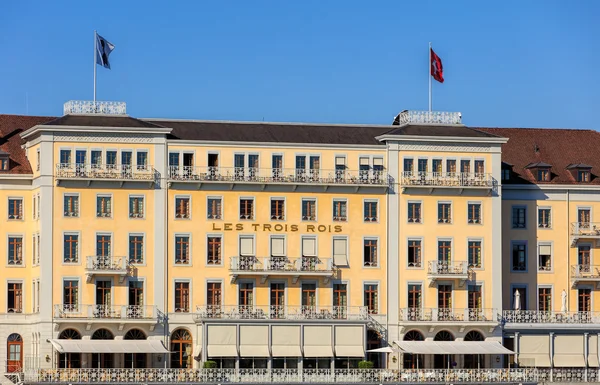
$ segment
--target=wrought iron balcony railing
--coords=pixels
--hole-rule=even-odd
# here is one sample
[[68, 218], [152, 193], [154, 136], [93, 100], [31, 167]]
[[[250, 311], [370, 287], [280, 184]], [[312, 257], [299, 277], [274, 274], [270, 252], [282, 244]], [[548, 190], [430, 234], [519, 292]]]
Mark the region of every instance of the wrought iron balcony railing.
[[211, 305], [209, 306], [197, 306], [195, 316], [197, 320], [206, 319], [251, 319], [260, 320], [264, 319], [275, 320], [368, 320], [368, 311], [366, 306], [303, 306], [249, 305]]
[[269, 257], [259, 258], [252, 256], [238, 256], [230, 258], [230, 272], [249, 273], [255, 272], [260, 273], [287, 273], [291, 274], [302, 273], [333, 273], [334, 270], [333, 259], [329, 258], [309, 257], [292, 258], [284, 257]]
[[530, 310], [504, 310], [502, 313], [502, 319], [504, 323], [529, 324], [600, 324], [600, 312], [586, 312], [588, 311], [567, 312]]
[[571, 235], [574, 236], [590, 238], [600, 238], [600, 222], [575, 222], [571, 224]]
[[410, 124], [461, 124], [461, 113], [459, 112], [426, 111], [408, 110], [403, 110], [397, 117], [398, 123], [399, 125]]
[[600, 265], [578, 264], [580, 265], [571, 265], [571, 278], [574, 279], [581, 280], [579, 281], [588, 280], [593, 281], [600, 280]]
[[467, 276], [468, 274], [468, 270], [469, 264], [465, 261], [458, 261], [456, 262], [452, 261], [448, 262], [444, 261], [429, 261], [427, 274], [433, 276], [446, 276], [450, 277], [454, 276], [458, 277]]
[[96, 272], [108, 272], [112, 274], [119, 272], [127, 272], [128, 266], [128, 258], [123, 256], [88, 256], [86, 259], [86, 270]]
[[126, 115], [126, 102], [102, 101], [92, 101], [72, 100], [65, 103], [63, 107], [63, 115], [74, 114], [95, 114]]
[[[568, 378], [574, 379], [586, 372], [585, 368], [562, 368], [563, 370], [554, 369], [558, 375], [551, 376], [549, 369], [535, 368], [503, 369], [404, 369], [400, 370], [386, 369], [222, 369], [170, 369], [158, 368], [136, 369], [114, 368], [116, 369], [47, 369], [25, 370], [25, 383], [98, 383], [102, 382], [147, 384], [200, 383], [246, 383], [299, 384], [304, 383], [347, 384], [351, 383], [366, 384], [426, 383], [433, 384], [464, 383], [501, 383], [499, 384], [549, 382], [558, 378], [563, 381]], [[597, 368], [591, 369], [587, 380], [597, 378]]]
[[454, 187], [463, 188], [491, 188], [495, 186], [494, 178], [488, 173], [434, 172], [414, 172], [406, 171], [402, 173], [401, 184], [403, 186], [436, 187], [445, 187], [450, 188]]
[[400, 310], [400, 321], [409, 322], [498, 322], [497, 311], [498, 310], [489, 308], [477, 309], [468, 308], [466, 309], [439, 308], [404, 308]]
[[146, 319], [156, 319], [157, 315], [157, 311], [156, 306], [152, 305], [95, 305], [73, 304], [58, 304], [54, 306], [54, 318], [61, 319]]
[[382, 170], [339, 170], [305, 169], [262, 168], [240, 167], [206, 167], [184, 166], [169, 166], [169, 177], [171, 181], [196, 182], [217, 182], [263, 184], [267, 183], [276, 184], [306, 184], [329, 185], [372, 185], [387, 186], [389, 182], [387, 174]]
[[60, 163], [56, 165], [56, 179], [73, 179], [106, 180], [150, 181], [154, 181], [156, 177], [156, 171], [151, 165], [140, 165], [100, 164], [84, 164]]

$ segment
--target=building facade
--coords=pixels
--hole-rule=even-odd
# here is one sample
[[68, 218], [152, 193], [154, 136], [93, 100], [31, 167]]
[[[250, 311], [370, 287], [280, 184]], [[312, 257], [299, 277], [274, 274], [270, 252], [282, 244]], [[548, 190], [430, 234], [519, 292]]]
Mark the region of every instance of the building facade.
[[[401, 112], [391, 126], [292, 124], [139, 119], [127, 116], [124, 103], [67, 102], [62, 118], [0, 115], [0, 166], [0, 214], [7, 218], [0, 242], [6, 253], [0, 302], [0, 340], [5, 342], [6, 377], [25, 369], [46, 370], [129, 368], [201, 369], [209, 360], [220, 370], [352, 370], [364, 358], [391, 370], [503, 368], [572, 368], [592, 378], [591, 368], [598, 368], [598, 332], [594, 295], [600, 275], [592, 257], [600, 237], [593, 218], [600, 182], [595, 174], [600, 162], [593, 149], [600, 139], [595, 131], [466, 128], [459, 113]], [[483, 347], [472, 354], [452, 354], [462, 343]], [[433, 346], [452, 346], [432, 353], [425, 351]], [[390, 353], [367, 351], [390, 346]]]

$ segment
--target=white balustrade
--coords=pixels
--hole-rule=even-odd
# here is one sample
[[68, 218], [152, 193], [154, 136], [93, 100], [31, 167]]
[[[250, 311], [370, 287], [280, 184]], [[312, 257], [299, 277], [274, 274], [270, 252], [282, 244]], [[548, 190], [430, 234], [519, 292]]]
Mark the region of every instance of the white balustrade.
[[156, 319], [157, 315], [157, 310], [155, 305], [105, 305], [83, 304], [56, 304], [54, 307], [54, 319], [72, 319], [76, 318], [83, 319], [95, 319], [99, 318], [104, 319]]
[[252, 256], [238, 256], [230, 258], [230, 270], [240, 273], [249, 272], [255, 272], [298, 273], [333, 273], [334, 270], [333, 259], [329, 258], [309, 257], [292, 258], [284, 257], [269, 257], [259, 258]]
[[468, 308], [464, 309], [442, 308], [404, 308], [400, 310], [400, 321], [403, 322], [498, 322], [497, 310], [489, 308], [476, 309]]
[[490, 188], [494, 186], [494, 179], [490, 173], [474, 173], [452, 172], [418, 172], [404, 171], [402, 174], [400, 184], [404, 186], [441, 187], [458, 187], [462, 188], [466, 187], [473, 188]]
[[292, 320], [368, 320], [368, 312], [366, 306], [299, 306], [253, 305], [210, 305], [208, 306], [197, 306], [195, 315], [195, 319], [268, 319], [275, 320], [279, 319]]
[[155, 169], [150, 165], [133, 165], [111, 164], [96, 164], [60, 163], [56, 165], [56, 178], [61, 179], [87, 179], [110, 180], [129, 180], [154, 181], [156, 177]]
[[600, 324], [600, 312], [567, 312], [531, 310], [504, 310], [502, 314], [503, 322], [507, 323], [530, 324]]
[[397, 117], [399, 125], [416, 123], [421, 124], [461, 124], [461, 112], [426, 111], [410, 110], [403, 110]]
[[121, 115], [126, 115], [126, 102], [102, 101], [94, 101], [72, 100], [65, 103], [63, 107], [63, 115], [74, 114], [98, 114]]

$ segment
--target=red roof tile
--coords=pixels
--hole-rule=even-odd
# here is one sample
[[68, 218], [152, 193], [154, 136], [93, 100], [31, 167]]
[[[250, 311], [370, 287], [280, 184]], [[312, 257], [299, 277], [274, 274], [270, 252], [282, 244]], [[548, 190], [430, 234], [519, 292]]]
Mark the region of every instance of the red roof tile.
[[10, 171], [1, 171], [2, 174], [32, 174], [32, 169], [30, 163], [25, 155], [25, 151], [21, 148], [22, 141], [20, 135], [22, 132], [38, 124], [42, 124], [55, 118], [53, 117], [30, 116], [12, 115], [6, 115], [0, 114], [0, 150], [8, 153], [10, 160]]
[[[500, 128], [485, 128], [471, 127], [478, 130], [504, 137], [509, 138], [508, 142], [502, 145], [502, 158], [503, 162], [513, 165], [512, 169], [513, 173], [508, 183], [514, 184], [523, 183], [556, 184], [600, 184], [600, 156], [598, 150], [600, 146], [600, 133], [593, 130], [565, 129]], [[551, 182], [537, 182], [533, 173], [525, 168], [529, 164], [541, 162], [551, 165]], [[584, 164], [592, 166], [591, 172], [592, 178], [590, 183], [578, 183], [567, 167], [573, 164]]]

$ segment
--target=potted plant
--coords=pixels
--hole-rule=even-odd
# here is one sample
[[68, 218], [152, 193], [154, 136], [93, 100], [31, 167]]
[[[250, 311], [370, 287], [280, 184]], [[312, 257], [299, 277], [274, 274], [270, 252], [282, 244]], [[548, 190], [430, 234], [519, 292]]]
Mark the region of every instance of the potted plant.
[[217, 368], [217, 363], [218, 362], [209, 360], [210, 361], [205, 361], [203, 364], [203, 368], [212, 369]]
[[374, 365], [372, 361], [364, 360], [359, 362], [358, 363], [358, 368], [361, 369], [371, 369], [375, 366]]

